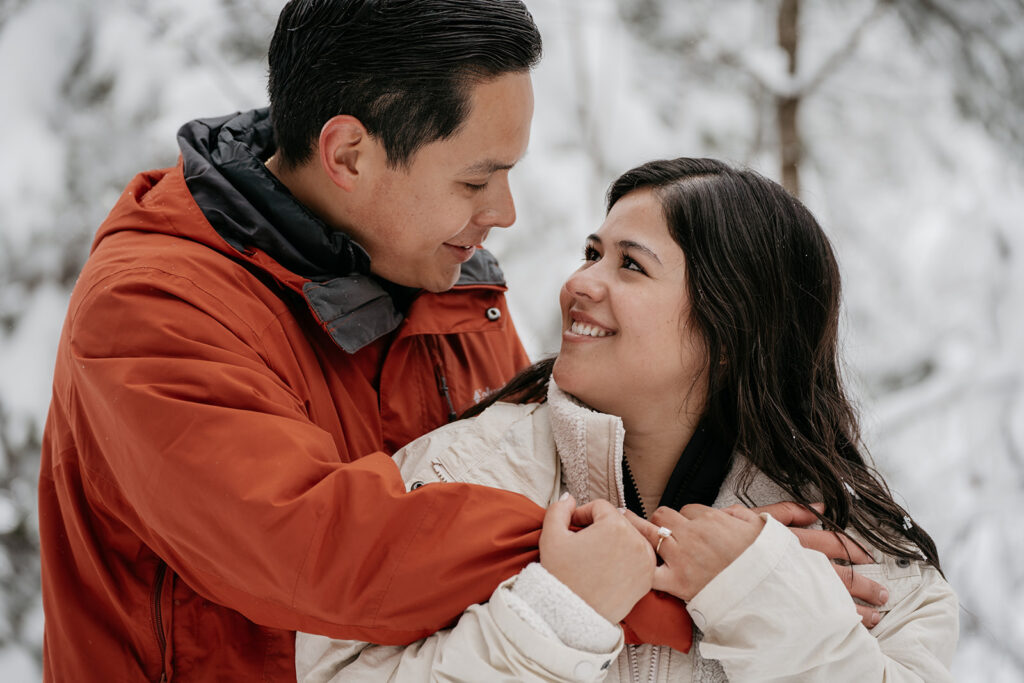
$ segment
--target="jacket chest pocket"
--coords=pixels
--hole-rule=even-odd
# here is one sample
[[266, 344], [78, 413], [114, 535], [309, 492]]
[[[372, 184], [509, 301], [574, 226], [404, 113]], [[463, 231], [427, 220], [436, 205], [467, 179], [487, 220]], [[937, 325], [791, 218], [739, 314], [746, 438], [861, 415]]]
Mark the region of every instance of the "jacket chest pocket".
[[[884, 605], [875, 608], [884, 615], [922, 584], [922, 575], [920, 563], [902, 558], [892, 558], [886, 557], [883, 562], [864, 565], [854, 565], [854, 571], [863, 576], [884, 586], [889, 594], [889, 599]], [[867, 604], [857, 600], [861, 604]]]

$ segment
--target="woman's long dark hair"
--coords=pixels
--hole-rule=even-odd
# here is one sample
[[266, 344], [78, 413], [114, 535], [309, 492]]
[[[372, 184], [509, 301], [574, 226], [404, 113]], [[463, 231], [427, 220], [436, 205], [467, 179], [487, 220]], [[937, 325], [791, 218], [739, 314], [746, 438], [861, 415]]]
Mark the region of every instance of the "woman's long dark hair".
[[[840, 274], [829, 241], [811, 213], [779, 185], [748, 169], [735, 169], [717, 160], [681, 158], [647, 163], [622, 175], [608, 190], [608, 210], [626, 194], [646, 187], [654, 190], [661, 203], [671, 235], [685, 255], [692, 317], [703, 335], [708, 361], [708, 399], [704, 422], [798, 502], [807, 505], [821, 499], [826, 507], [822, 520], [826, 528], [838, 531], [852, 527], [874, 546], [894, 556], [918, 560], [921, 552], [932, 566], [940, 567], [934, 542], [893, 498], [882, 478], [864, 458], [856, 414], [846, 394], [840, 372], [837, 343], [840, 300]], [[472, 410], [473, 415], [497, 400], [524, 402], [543, 400], [554, 361], [550, 358], [525, 369], [504, 388]], [[741, 480], [741, 492], [748, 487], [755, 471], [749, 470]]]

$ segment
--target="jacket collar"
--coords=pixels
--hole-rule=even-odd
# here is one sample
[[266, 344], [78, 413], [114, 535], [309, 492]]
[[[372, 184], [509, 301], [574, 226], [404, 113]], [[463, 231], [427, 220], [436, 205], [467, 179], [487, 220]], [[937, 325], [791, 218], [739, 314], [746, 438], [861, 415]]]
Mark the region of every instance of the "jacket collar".
[[559, 388], [553, 378], [549, 382], [547, 399], [553, 436], [562, 467], [563, 476], [567, 489], [579, 505], [601, 498], [609, 501], [618, 507], [624, 507], [622, 468], [624, 429], [621, 418], [592, 410]]
[[[370, 259], [365, 249], [345, 234], [330, 228], [296, 199], [263, 164], [276, 150], [268, 107], [218, 118], [192, 121], [181, 128], [178, 133], [185, 183], [210, 225], [237, 253], [235, 258], [268, 274], [303, 297], [313, 314], [339, 347], [351, 354], [398, 328], [405, 316], [392, 294], [408, 300], [416, 293], [380, 280], [370, 272]], [[464, 267], [457, 286], [505, 286], [504, 277], [494, 257], [480, 249]], [[259, 258], [259, 251], [270, 258]]]
[[[624, 508], [626, 501], [622, 464], [625, 431], [621, 418], [592, 410], [559, 388], [553, 378], [549, 382], [547, 399], [553, 436], [560, 460], [566, 487], [580, 505], [600, 497]], [[669, 489], [689, 498], [696, 497], [719, 508], [740, 502], [735, 490], [749, 461], [739, 455], [731, 453], [708, 443], [707, 434], [696, 433], [690, 444], [705, 451], [710, 462], [707, 466], [688, 464], [683, 456], [669, 480]], [[762, 473], [756, 472], [749, 491], [760, 500], [770, 502], [780, 500], [781, 489]], [[667, 496], [663, 496], [662, 504], [670, 504]]]

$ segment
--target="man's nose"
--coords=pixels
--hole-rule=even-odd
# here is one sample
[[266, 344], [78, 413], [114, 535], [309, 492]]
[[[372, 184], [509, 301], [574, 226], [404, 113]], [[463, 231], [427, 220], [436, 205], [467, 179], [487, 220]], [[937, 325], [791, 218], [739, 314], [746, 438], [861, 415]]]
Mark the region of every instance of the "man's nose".
[[507, 180], [500, 181], [492, 180], [496, 185], [492, 194], [488, 198], [487, 206], [478, 217], [477, 222], [490, 227], [507, 228], [514, 224], [516, 217], [516, 212], [510, 186]]

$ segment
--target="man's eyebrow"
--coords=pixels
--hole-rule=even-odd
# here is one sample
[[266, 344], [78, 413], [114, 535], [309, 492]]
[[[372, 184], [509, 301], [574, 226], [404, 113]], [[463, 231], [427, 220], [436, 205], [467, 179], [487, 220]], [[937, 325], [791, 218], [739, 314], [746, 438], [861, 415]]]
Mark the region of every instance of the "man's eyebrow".
[[[660, 259], [655, 252], [645, 245], [641, 243], [631, 240], [620, 240], [615, 244], [621, 249], [633, 249], [641, 251], [653, 258], [660, 266], [661, 262]], [[586, 238], [588, 242], [596, 242], [599, 246], [603, 242], [597, 234], [591, 234]]]
[[490, 159], [476, 162], [464, 168], [461, 173], [464, 175], [487, 175], [502, 170], [508, 170], [514, 167], [515, 163], [508, 163]]

